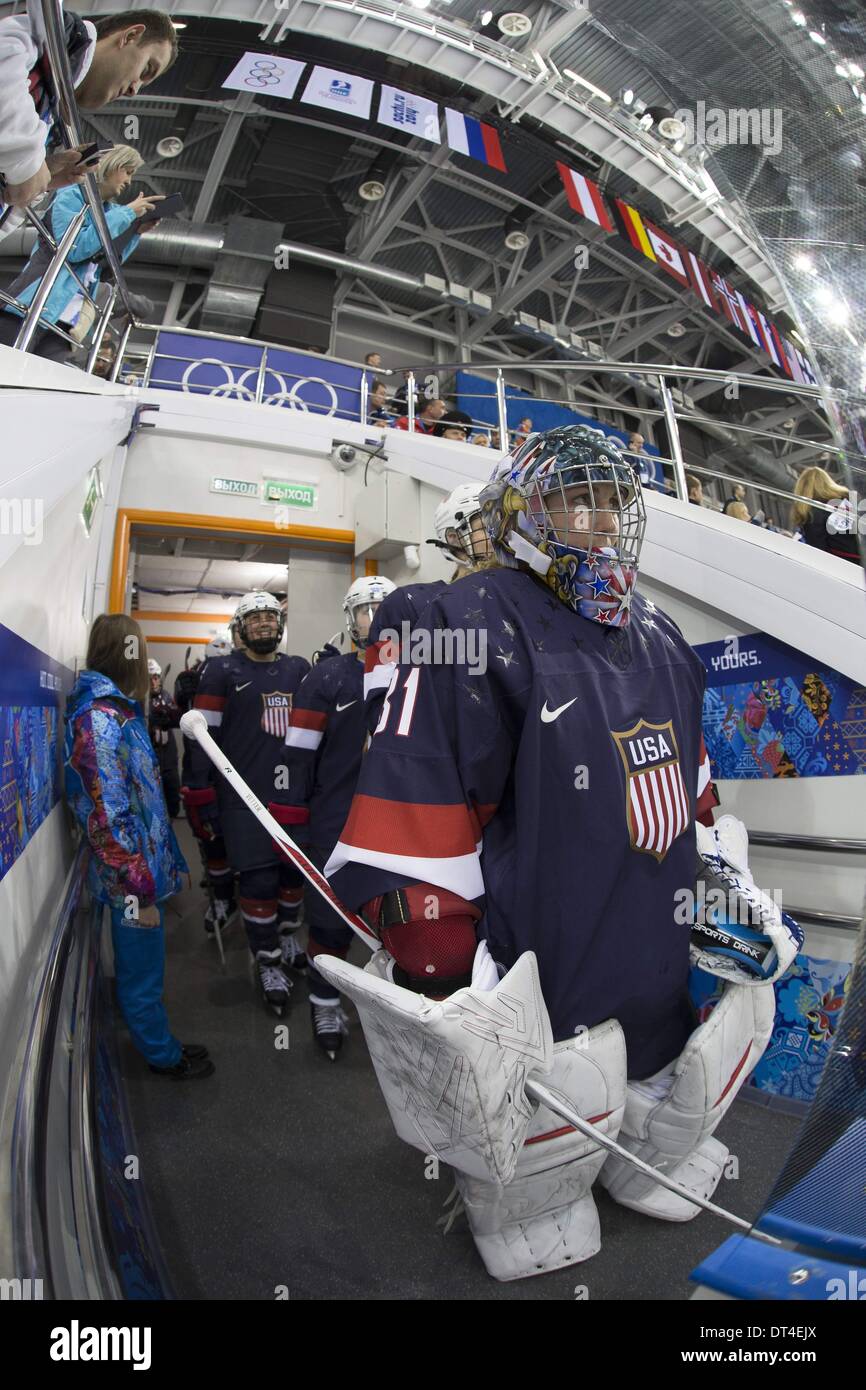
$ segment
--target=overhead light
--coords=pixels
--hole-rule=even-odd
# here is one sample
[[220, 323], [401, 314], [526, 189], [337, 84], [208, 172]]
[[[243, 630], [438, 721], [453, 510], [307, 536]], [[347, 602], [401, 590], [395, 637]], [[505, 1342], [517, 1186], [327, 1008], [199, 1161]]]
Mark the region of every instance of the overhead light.
[[850, 317], [850, 310], [847, 304], [841, 300], [835, 300], [825, 306], [825, 316], [830, 323], [839, 326], [844, 325]]
[[842, 78], [847, 78], [848, 74], [847, 68], [842, 64], [836, 64], [835, 69], [836, 74]]
[[157, 142], [156, 151], [161, 158], [169, 159], [174, 158], [181, 154], [184, 148], [184, 142], [180, 137], [174, 136], [169, 136], [161, 139]]
[[487, 9], [482, 12], [480, 16], [480, 21], [481, 27], [486, 27], [493, 22], [494, 14], [493, 10]]
[[827, 40], [824, 36], [816, 31], [810, 31], [809, 36], [812, 41], [821, 46], [826, 46]]
[[815, 291], [815, 297], [818, 303], [825, 307], [834, 302], [836, 297], [832, 289], [828, 286], [824, 284], [819, 284]]
[[630, 106], [634, 102], [635, 96], [634, 90], [630, 88], [624, 88], [620, 94], [620, 101], [623, 106]]
[[862, 79], [866, 74], [860, 66], [852, 62], [849, 62], [848, 67], [850, 75], [858, 79]]
[[687, 330], [685, 325], [679, 322], [677, 322], [669, 326], [666, 331], [667, 335], [675, 339], [681, 338], [686, 334]]
[[497, 24], [500, 32], [512, 38], [522, 37], [529, 33], [532, 28], [532, 21], [528, 16], [520, 12], [508, 12], [498, 17]]
[[507, 248], [516, 252], [524, 250], [529, 244], [530, 238], [525, 229], [525, 218], [517, 214], [511, 214], [506, 220], [504, 226], [504, 243]]
[[685, 147], [685, 141], [681, 139], [677, 140], [673, 146], [673, 152], [677, 154], [681, 153]]
[[[686, 124], [666, 108], [652, 107], [647, 109], [640, 123], [645, 129], [655, 124], [659, 134], [665, 139], [672, 143], [683, 138], [687, 132]], [[648, 126], [643, 126], [648, 117], [650, 118]]]
[[423, 10], [429, 7], [431, 0], [408, 0], [411, 7]]
[[605, 92], [586, 79], [582, 77], [569, 68], [563, 68], [563, 75], [570, 80], [579, 84], [587, 88], [590, 92], [606, 102], [611, 103], [613, 99]]
[[805, 27], [808, 21], [805, 15], [800, 11], [795, 11], [791, 17], [793, 22], [799, 27]]
[[175, 30], [184, 30], [187, 26], [185, 22], [178, 22], [172, 21], [172, 25]]
[[366, 201], [373, 202], [381, 200], [384, 196], [386, 191], [384, 183], [377, 179], [368, 179], [360, 185], [358, 192], [361, 198]]
[[815, 268], [813, 263], [809, 257], [803, 253], [798, 253], [794, 259], [794, 265], [796, 269], [806, 273], [815, 273]]

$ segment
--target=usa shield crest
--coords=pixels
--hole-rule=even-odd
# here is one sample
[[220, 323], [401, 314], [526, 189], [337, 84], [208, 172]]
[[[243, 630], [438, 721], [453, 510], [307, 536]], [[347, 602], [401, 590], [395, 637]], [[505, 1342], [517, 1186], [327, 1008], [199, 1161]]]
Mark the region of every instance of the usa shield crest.
[[691, 816], [689, 798], [681, 772], [678, 748], [671, 720], [659, 725], [640, 719], [632, 728], [621, 732], [611, 731], [624, 765], [626, 776], [626, 816], [632, 849], [652, 854], [660, 863], [676, 839], [686, 830]]
[[288, 731], [292, 705], [292, 697], [290, 693], [278, 692], [262, 693], [263, 707], [261, 726], [266, 733], [285, 739]]

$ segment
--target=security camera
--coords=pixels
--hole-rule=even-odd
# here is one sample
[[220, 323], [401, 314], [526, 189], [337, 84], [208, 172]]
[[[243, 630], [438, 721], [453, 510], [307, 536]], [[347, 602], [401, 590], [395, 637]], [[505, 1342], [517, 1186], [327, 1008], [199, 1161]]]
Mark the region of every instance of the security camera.
[[330, 460], [334, 467], [340, 471], [348, 471], [358, 462], [358, 451], [353, 445], [336, 441], [332, 445], [330, 456]]

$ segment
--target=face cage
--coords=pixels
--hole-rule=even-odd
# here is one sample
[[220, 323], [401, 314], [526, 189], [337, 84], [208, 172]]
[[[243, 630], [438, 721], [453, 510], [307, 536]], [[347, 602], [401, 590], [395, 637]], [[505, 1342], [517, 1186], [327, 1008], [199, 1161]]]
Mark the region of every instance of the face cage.
[[448, 530], [456, 530], [459, 540], [459, 549], [446, 541], [442, 544], [455, 563], [463, 567], [473, 567], [486, 557], [486, 549], [477, 554], [476, 545], [484, 546], [486, 535], [474, 537], [472, 531], [473, 520], [482, 516], [480, 510], [468, 515], [464, 513], [455, 513], [455, 526], [446, 528], [446, 535]]
[[357, 622], [357, 615], [365, 611], [369, 613], [370, 627], [381, 600], [366, 600], [351, 606], [345, 615], [347, 631], [353, 643], [357, 646], [363, 647], [368, 644], [369, 638], [361, 638]]
[[[615, 551], [618, 562], [623, 568], [636, 569], [646, 526], [646, 513], [641, 488], [636, 475], [630, 465], [600, 464], [585, 465], [576, 463], [545, 478], [534, 477], [527, 491], [529, 508], [545, 541], [566, 551], [605, 549]], [[562, 504], [562, 511], [570, 515], [570, 525], [563, 536], [551, 524], [548, 508], [549, 499], [557, 490]], [[599, 530], [596, 519], [600, 513], [619, 515], [619, 535]], [[615, 494], [610, 507], [600, 508], [595, 489], [599, 486], [613, 486]], [[567, 489], [584, 486], [588, 491], [586, 501], [579, 504], [568, 500]], [[578, 511], [587, 513], [588, 525], [577, 528], [574, 524], [574, 516]], [[589, 533], [587, 539], [577, 543], [576, 536], [578, 531]], [[626, 470], [632, 480], [627, 486], [621, 475]]]
[[[271, 608], [251, 609], [248, 613], [237, 619], [237, 627], [243, 646], [250, 646], [250, 641], [247, 626], [248, 619], [257, 614], [268, 614], [277, 619], [277, 631], [276, 644], [278, 645], [284, 633], [285, 627], [285, 616], [281, 610], [277, 611]], [[254, 640], [263, 640], [259, 638]]]

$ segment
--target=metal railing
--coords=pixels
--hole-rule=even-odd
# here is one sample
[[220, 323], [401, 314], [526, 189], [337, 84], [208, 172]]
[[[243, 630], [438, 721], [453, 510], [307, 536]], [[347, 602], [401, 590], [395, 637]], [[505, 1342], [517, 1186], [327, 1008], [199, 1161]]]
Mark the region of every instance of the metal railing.
[[[96, 318], [86, 369], [91, 372], [119, 297], [130, 320], [122, 341], [124, 348], [135, 319], [130, 298], [107, 223], [95, 176], [91, 171], [81, 186], [86, 205], [72, 220], [58, 243], [33, 209], [25, 208], [25, 214], [38, 235], [54, 253], [29, 306], [0, 291], [0, 300], [21, 314], [23, 322], [14, 347], [27, 351], [38, 328], [47, 329], [75, 347], [80, 346], [70, 335], [43, 316], [44, 307], [60, 273], [64, 268], [75, 278], [84, 299], [94, 307]], [[78, 148], [84, 144], [65, 43], [62, 5], [59, 0], [41, 0], [48, 61], [48, 81], [52, 86], [52, 104], [55, 114], [53, 129], [57, 130], [66, 149]], [[114, 284], [105, 304], [101, 311], [95, 299], [68, 261], [69, 254], [88, 215], [92, 220]], [[116, 380], [122, 355], [119, 349], [111, 379]]]

